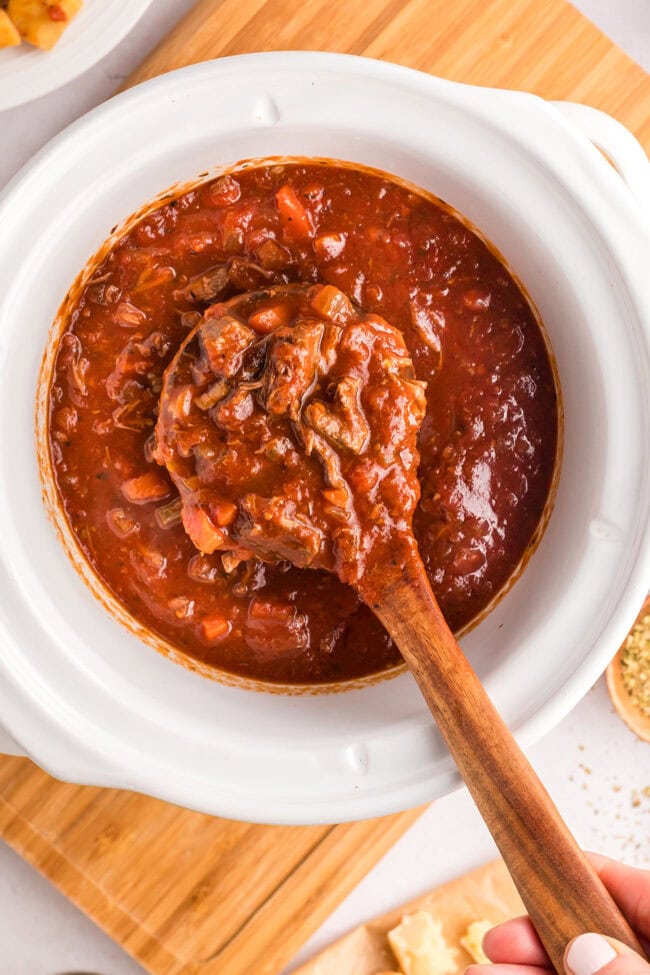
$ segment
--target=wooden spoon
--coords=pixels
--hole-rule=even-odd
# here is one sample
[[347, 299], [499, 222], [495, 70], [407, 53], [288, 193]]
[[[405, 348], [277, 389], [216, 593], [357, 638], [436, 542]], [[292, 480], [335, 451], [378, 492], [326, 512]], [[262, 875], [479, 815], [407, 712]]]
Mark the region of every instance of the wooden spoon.
[[497, 844], [555, 968], [561, 973], [567, 942], [583, 932], [598, 931], [642, 952], [636, 937], [570, 833], [536, 775], [494, 707], [446, 623], [433, 594], [412, 531], [412, 516], [419, 497], [417, 435], [425, 410], [423, 384], [417, 380], [401, 333], [376, 316], [363, 313], [335, 287], [286, 285], [240, 296], [212, 307], [189, 336], [164, 376], [154, 456], [167, 467], [181, 494], [185, 529], [201, 552], [227, 552], [228, 567], [254, 555], [265, 561], [288, 560], [301, 567], [326, 569], [354, 587], [391, 635], [411, 670], [480, 811]]
[[595, 931], [615, 938], [644, 955], [636, 936], [576, 842], [542, 784], [491, 701], [447, 625], [439, 609], [421, 561], [414, 559], [405, 569], [401, 579], [393, 579], [385, 587], [370, 594], [372, 608], [395, 641], [414, 676], [482, 816], [497, 845], [555, 969], [562, 973], [564, 952], [569, 941], [581, 933]]

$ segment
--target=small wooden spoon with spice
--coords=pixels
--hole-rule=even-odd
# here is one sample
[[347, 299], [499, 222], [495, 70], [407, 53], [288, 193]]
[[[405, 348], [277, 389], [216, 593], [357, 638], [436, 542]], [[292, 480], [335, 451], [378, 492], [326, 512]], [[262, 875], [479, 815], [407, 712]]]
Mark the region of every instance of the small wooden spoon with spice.
[[636, 735], [646, 742], [650, 742], [650, 595], [645, 601], [628, 636], [607, 668], [606, 678], [610, 697], [619, 715]]
[[419, 498], [417, 435], [427, 409], [423, 383], [417, 380], [402, 334], [378, 316], [364, 313], [332, 285], [295, 286], [245, 294], [211, 307], [179, 351], [165, 375], [156, 430], [155, 459], [166, 466], [180, 492], [184, 529], [203, 553], [221, 552], [226, 572], [251, 557], [333, 572], [350, 585], [376, 614], [399, 647], [500, 850], [555, 968], [562, 972], [565, 945], [581, 932], [600, 931], [641, 951], [634, 934], [574, 840], [541, 783], [498, 714], [447, 625], [434, 597], [412, 530], [412, 517]]

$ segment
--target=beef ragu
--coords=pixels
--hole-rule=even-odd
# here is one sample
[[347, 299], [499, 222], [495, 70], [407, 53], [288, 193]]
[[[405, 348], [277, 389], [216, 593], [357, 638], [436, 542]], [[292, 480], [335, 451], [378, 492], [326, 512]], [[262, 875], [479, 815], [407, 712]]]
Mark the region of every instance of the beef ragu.
[[[411, 523], [436, 596], [452, 628], [466, 625], [501, 591], [529, 546], [543, 512], [554, 470], [558, 423], [556, 391], [547, 349], [534, 314], [513, 278], [484, 242], [441, 204], [381, 174], [345, 165], [306, 161], [246, 168], [190, 190], [144, 217], [110, 250], [77, 299], [60, 342], [50, 393], [50, 446], [59, 493], [70, 526], [93, 569], [133, 616], [188, 656], [219, 670], [277, 683], [323, 683], [377, 673], [400, 662], [398, 650], [354, 592], [359, 574], [390, 559], [382, 527], [390, 523], [393, 540]], [[419, 449], [419, 478], [411, 473]]]
[[[412, 517], [419, 497], [417, 435], [426, 410], [425, 384], [417, 379], [402, 334], [377, 315], [363, 313], [338, 289], [330, 285], [276, 287], [212, 305], [180, 349], [165, 375], [155, 436], [154, 458], [167, 468], [179, 493], [183, 526], [198, 551], [207, 554], [222, 552], [222, 565], [230, 573], [251, 559], [335, 572], [342, 582], [354, 585], [412, 549]], [[229, 615], [209, 621], [226, 633], [240, 622], [236, 605]]]

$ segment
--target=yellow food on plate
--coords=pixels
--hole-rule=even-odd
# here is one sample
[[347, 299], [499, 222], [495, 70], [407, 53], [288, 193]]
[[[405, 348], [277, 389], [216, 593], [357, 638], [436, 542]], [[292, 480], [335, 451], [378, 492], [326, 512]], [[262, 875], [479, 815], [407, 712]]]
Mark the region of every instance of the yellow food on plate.
[[392, 950], [404, 975], [453, 975], [457, 971], [456, 950], [450, 947], [443, 935], [441, 922], [424, 910], [410, 915], [405, 915], [398, 926], [389, 931], [387, 937]]
[[460, 939], [460, 944], [476, 963], [481, 964], [491, 964], [483, 949], [482, 945], [485, 934], [494, 927], [493, 923], [485, 919], [481, 919], [473, 922], [469, 925], [466, 932]]
[[16, 46], [20, 44], [21, 39], [18, 31], [5, 10], [0, 9], [0, 48]]
[[83, 0], [8, 0], [7, 11], [8, 17], [24, 40], [44, 50], [49, 50], [55, 45], [70, 22], [82, 7]]

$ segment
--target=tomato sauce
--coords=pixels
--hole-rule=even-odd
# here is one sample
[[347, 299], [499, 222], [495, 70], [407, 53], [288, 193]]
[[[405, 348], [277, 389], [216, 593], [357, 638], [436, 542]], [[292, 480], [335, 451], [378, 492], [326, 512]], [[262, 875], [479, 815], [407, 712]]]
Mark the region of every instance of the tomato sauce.
[[[401, 331], [418, 379], [426, 382], [426, 413], [419, 437], [421, 498], [414, 517], [415, 534], [433, 589], [453, 629], [464, 627], [498, 595], [522, 559], [540, 521], [553, 477], [558, 431], [557, 395], [547, 349], [534, 313], [511, 275], [482, 240], [441, 204], [380, 174], [343, 165], [303, 162], [252, 167], [195, 187], [148, 214], [112, 247], [77, 298], [61, 338], [50, 389], [50, 448], [59, 494], [69, 524], [94, 571], [136, 619], [190, 657], [219, 670], [272, 682], [314, 684], [363, 676], [390, 668], [401, 660], [395, 645], [352, 589], [327, 572], [249, 557], [235, 560], [218, 549], [199, 551], [184, 528], [177, 487], [156, 460], [155, 428], [165, 370], [208, 308], [243, 292], [296, 282], [334, 285], [369, 315], [381, 316]], [[255, 320], [261, 332], [281, 325], [265, 307]], [[226, 497], [221, 518], [231, 517]], [[247, 419], [233, 412], [235, 425]]]

